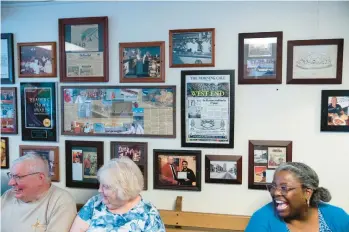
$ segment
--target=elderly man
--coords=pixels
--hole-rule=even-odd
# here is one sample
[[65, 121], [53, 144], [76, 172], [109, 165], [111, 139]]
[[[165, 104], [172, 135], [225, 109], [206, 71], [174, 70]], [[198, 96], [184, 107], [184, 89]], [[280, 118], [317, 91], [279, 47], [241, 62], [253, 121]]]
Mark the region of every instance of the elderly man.
[[49, 167], [47, 161], [40, 156], [35, 154], [29, 154], [19, 158], [13, 162], [12, 166], [8, 175], [9, 179], [8, 183], [12, 188], [5, 192], [1, 199], [1, 219], [2, 223], [1, 228], [1, 232], [35, 232], [68, 232], [77, 213], [76, 204], [72, 196], [66, 191], [51, 184], [49, 173]]

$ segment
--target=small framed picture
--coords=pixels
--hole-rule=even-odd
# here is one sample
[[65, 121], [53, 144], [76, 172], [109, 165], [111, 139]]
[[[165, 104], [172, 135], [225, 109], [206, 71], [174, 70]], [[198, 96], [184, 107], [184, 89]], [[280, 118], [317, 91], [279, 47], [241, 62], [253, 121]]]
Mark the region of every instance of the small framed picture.
[[154, 149], [154, 189], [181, 190], [197, 191], [201, 191], [201, 150], [160, 150]]
[[242, 184], [242, 156], [220, 155], [205, 155], [205, 182], [208, 183], [234, 184]]
[[215, 28], [204, 28], [200, 29], [191, 29], [169, 30], [169, 55], [170, 59], [169, 63], [171, 68], [186, 67], [215, 67]]
[[321, 116], [321, 131], [344, 132], [349, 132], [349, 90], [322, 90]]
[[18, 134], [17, 102], [17, 88], [15, 87], [2, 87], [1, 89], [0, 87], [1, 95], [1, 107], [0, 105], [1, 111], [1, 134]]
[[8, 169], [9, 167], [9, 138], [7, 137], [1, 137], [1, 169]]
[[1, 78], [1, 84], [14, 84], [15, 82], [14, 61], [14, 50], [13, 33], [1, 33], [1, 68], [0, 72]]

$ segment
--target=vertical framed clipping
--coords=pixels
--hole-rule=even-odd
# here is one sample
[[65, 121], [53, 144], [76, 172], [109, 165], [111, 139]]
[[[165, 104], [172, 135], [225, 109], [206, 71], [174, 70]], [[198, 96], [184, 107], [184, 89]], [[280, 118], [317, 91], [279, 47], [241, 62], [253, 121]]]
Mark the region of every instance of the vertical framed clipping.
[[234, 70], [193, 70], [191, 71], [182, 71], [181, 76], [181, 84], [182, 88], [181, 99], [181, 116], [182, 126], [181, 143], [182, 147], [196, 147], [219, 148], [234, 148], [234, 97], [235, 93], [234, 86]]
[[15, 83], [14, 64], [14, 55], [13, 34], [11, 33], [1, 33], [1, 69], [0, 73], [1, 77], [1, 84], [13, 84]]
[[83, 18], [71, 18], [59, 19], [59, 38], [60, 60], [60, 82], [108, 82], [109, 78], [109, 74], [108, 69], [109, 65], [108, 44], [108, 17], [87, 17]]
[[9, 167], [9, 138], [7, 137], [1, 137], [1, 151], [0, 149], [1, 157], [1, 169], [8, 169]]
[[1, 134], [18, 134], [18, 121], [17, 116], [18, 118], [17, 109], [17, 88], [15, 87], [2, 87], [1, 89], [0, 87], [1, 97], [1, 103], [0, 105], [1, 111], [0, 117], [1, 115]]

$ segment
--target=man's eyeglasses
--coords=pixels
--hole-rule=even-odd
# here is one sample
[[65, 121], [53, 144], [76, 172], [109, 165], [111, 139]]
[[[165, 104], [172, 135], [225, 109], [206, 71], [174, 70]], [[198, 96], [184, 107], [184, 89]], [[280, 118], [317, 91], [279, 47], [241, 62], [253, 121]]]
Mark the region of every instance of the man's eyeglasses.
[[20, 176], [18, 175], [13, 175], [12, 173], [8, 172], [7, 175], [9, 179], [13, 179], [12, 178], [17, 182], [23, 178], [27, 176], [28, 176], [40, 173], [41, 172], [36, 172], [25, 175]]
[[283, 196], [287, 195], [288, 192], [293, 190], [297, 188], [298, 187], [289, 187], [285, 185], [283, 185], [278, 187], [274, 184], [270, 184], [266, 186], [268, 187], [267, 188], [270, 193], [270, 194], [274, 194], [276, 190], [279, 190], [280, 192]]

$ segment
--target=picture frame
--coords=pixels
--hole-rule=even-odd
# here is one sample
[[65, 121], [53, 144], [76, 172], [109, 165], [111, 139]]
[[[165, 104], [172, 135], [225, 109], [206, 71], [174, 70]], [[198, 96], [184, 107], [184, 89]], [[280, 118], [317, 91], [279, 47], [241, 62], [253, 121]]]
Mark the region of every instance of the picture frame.
[[23, 156], [29, 154], [35, 154], [39, 155], [48, 161], [49, 169], [51, 180], [51, 181], [55, 182], [59, 182], [60, 181], [59, 162], [59, 147], [57, 146], [46, 146], [26, 145], [19, 145], [19, 152], [20, 156]]
[[[235, 70], [189, 70], [181, 72], [181, 147], [196, 147], [219, 148], [234, 148], [234, 118], [235, 96]], [[213, 113], [216, 116], [212, 117]]]
[[326, 132], [349, 132], [349, 90], [322, 90], [321, 99], [321, 131]]
[[141, 42], [123, 43], [119, 43], [119, 61], [120, 59], [119, 69], [120, 83], [144, 83], [165, 82], [165, 41], [154, 41], [152, 42]]
[[61, 135], [86, 136], [145, 137], [172, 138], [176, 138], [176, 86], [169, 86], [165, 85], [159, 86], [111, 86], [61, 86], [61, 114], [62, 122]]
[[1, 169], [8, 169], [9, 167], [9, 138], [7, 137], [1, 137], [1, 146], [0, 150], [1, 156]]
[[[97, 177], [97, 172], [99, 168], [101, 168], [104, 163], [104, 141], [81, 141], [65, 140], [66, 166], [66, 187], [97, 189], [99, 188], [99, 183]], [[89, 158], [89, 161], [85, 161]], [[86, 167], [89, 166], [90, 168]]]
[[1, 94], [1, 105], [0, 103], [1, 111], [1, 134], [18, 134], [18, 122], [17, 101], [17, 87], [2, 87], [0, 88]]
[[143, 175], [144, 179], [144, 186], [143, 190], [147, 190], [148, 188], [148, 155], [148, 143], [146, 142], [127, 142], [113, 141], [109, 144], [111, 144], [111, 153], [110, 157], [111, 159], [115, 158], [119, 158], [125, 156], [129, 157], [133, 162], [135, 162], [140, 169]]
[[26, 43], [17, 43], [17, 50], [18, 54], [17, 58], [18, 64], [18, 76], [21, 78], [30, 78], [37, 77], [35, 78], [57, 77], [57, 65], [56, 42], [30, 42]]
[[108, 19], [107, 15], [102, 17], [65, 18], [59, 20], [59, 41], [60, 63], [60, 82], [109, 82], [109, 51], [108, 28]]
[[282, 54], [283, 50], [282, 46], [283, 42], [283, 31], [274, 31], [272, 32], [239, 33], [238, 57], [238, 84], [282, 84]]
[[[175, 190], [201, 191], [201, 150], [172, 150], [154, 149], [153, 152], [154, 170], [154, 174], [153, 179], [154, 189]], [[172, 163], [172, 169], [170, 163]]]
[[337, 39], [323, 39], [301, 40], [294, 40], [288, 41], [287, 46], [288, 57], [287, 62], [287, 84], [342, 84], [343, 55], [344, 39], [339, 38]]
[[263, 190], [267, 190], [266, 186], [272, 182], [275, 170], [281, 163], [288, 162], [292, 162], [292, 141], [274, 140], [249, 140], [249, 158], [248, 165], [249, 163], [248, 174], [248, 188], [251, 189]]
[[208, 183], [231, 184], [242, 184], [242, 156], [228, 155], [205, 155], [205, 182]]
[[1, 33], [1, 42], [2, 40], [1, 47], [1, 58], [2, 56], [1, 63], [1, 83], [2, 85], [7, 84], [15, 84], [15, 80], [14, 59], [14, 44], [13, 33]]
[[215, 67], [215, 28], [197, 28], [195, 29], [178, 29], [169, 31], [169, 60], [170, 68], [191, 67]]

